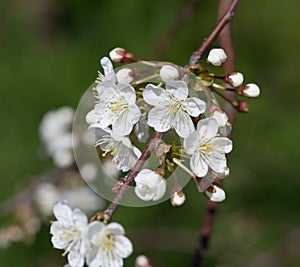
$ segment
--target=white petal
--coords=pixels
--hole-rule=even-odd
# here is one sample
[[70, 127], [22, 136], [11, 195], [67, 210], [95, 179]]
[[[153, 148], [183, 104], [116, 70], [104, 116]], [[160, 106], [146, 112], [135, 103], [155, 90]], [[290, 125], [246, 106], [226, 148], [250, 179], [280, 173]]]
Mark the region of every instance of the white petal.
[[197, 148], [199, 141], [199, 137], [198, 132], [194, 131], [185, 139], [184, 138], [183, 145], [186, 153], [192, 155], [194, 154]]
[[132, 243], [131, 242], [127, 237], [123, 236], [116, 236], [115, 239], [116, 252], [118, 256], [119, 256], [122, 258], [127, 258], [133, 251]]
[[215, 119], [211, 118], [207, 118], [199, 121], [197, 125], [197, 130], [199, 134], [199, 136], [206, 139], [210, 139], [216, 136], [218, 131], [218, 123]]
[[220, 152], [213, 151], [213, 153], [211, 154], [206, 154], [206, 162], [212, 170], [218, 173], [223, 171], [227, 164], [225, 155], [220, 153]]
[[190, 165], [191, 169], [196, 176], [199, 177], [203, 177], [207, 174], [208, 170], [208, 166], [207, 166], [206, 162], [203, 161], [198, 153], [192, 156], [190, 160]]
[[65, 239], [61, 239], [60, 236], [56, 235], [54, 236], [52, 236], [51, 241], [54, 247], [58, 249], [64, 249], [68, 246], [69, 242]]
[[206, 108], [206, 103], [202, 100], [194, 97], [186, 99], [183, 103], [184, 107], [189, 114], [194, 117], [196, 117], [203, 113], [205, 113], [204, 112]]
[[145, 88], [143, 92], [143, 99], [149, 104], [153, 106], [160, 106], [165, 105], [165, 102], [170, 100], [170, 99], [166, 94], [166, 90], [160, 87], [158, 87], [152, 84], [148, 84]]
[[118, 89], [123, 98], [125, 99], [131, 104], [136, 102], [136, 96], [134, 88], [130, 85], [126, 83], [119, 83], [117, 86]]
[[92, 247], [90, 248], [89, 248], [86, 254], [86, 261], [88, 266], [91, 267], [99, 267], [101, 265], [101, 261], [98, 259], [97, 255], [98, 251], [98, 247]]
[[171, 81], [167, 83], [166, 86], [167, 91], [173, 95], [171, 96], [173, 96], [181, 100], [185, 100], [188, 96], [188, 89], [187, 84], [183, 81]]
[[105, 230], [110, 232], [114, 235], [124, 235], [125, 233], [125, 231], [123, 227], [119, 223], [113, 222], [107, 225]]
[[144, 201], [149, 201], [153, 199], [154, 195], [155, 194], [151, 191], [145, 190], [142, 185], [137, 185], [134, 189], [135, 193], [137, 196], [139, 198]]
[[232, 147], [232, 142], [229, 138], [225, 137], [216, 137], [211, 140], [210, 144], [221, 153], [228, 153], [232, 150], [233, 146]]
[[63, 200], [55, 204], [53, 208], [53, 212], [58, 221], [60, 221], [65, 224], [72, 224], [72, 211], [67, 202]]
[[86, 116], [86, 122], [89, 124], [96, 123], [98, 121], [98, 117], [94, 109], [90, 111]]
[[100, 61], [101, 64], [103, 68], [105, 77], [103, 80], [107, 80], [111, 81], [115, 83], [116, 81], [116, 76], [113, 70], [113, 66], [111, 61], [110, 61], [108, 57], [103, 57]]
[[102, 222], [98, 221], [95, 221], [88, 224], [87, 231], [87, 237], [92, 243], [96, 245], [99, 236], [99, 234], [101, 239], [101, 236], [102, 232], [105, 227], [105, 226]]
[[217, 120], [219, 127], [225, 127], [228, 121], [228, 117], [226, 113], [224, 112], [220, 112], [216, 110], [213, 114], [213, 116], [212, 117]]
[[79, 227], [78, 228], [82, 231], [84, 230], [88, 223], [88, 220], [86, 215], [79, 209], [74, 209], [73, 213], [72, 214], [73, 220], [75, 225]]
[[134, 128], [134, 132], [135, 132], [137, 137], [140, 142], [144, 143], [148, 140], [149, 136], [149, 127], [145, 118], [143, 116], [142, 119], [138, 121]]
[[80, 250], [72, 249], [71, 249], [68, 255], [68, 261], [70, 266], [73, 267], [83, 267], [84, 265], [84, 257], [85, 256], [81, 255]]
[[183, 138], [187, 138], [195, 129], [193, 122], [191, 118], [188, 114], [184, 112], [180, 109], [175, 115], [175, 119], [173, 123], [175, 130], [179, 136]]
[[165, 132], [169, 130], [171, 128], [174, 116], [171, 116], [168, 112], [168, 108], [164, 107], [155, 107], [151, 109], [148, 114], [148, 120], [147, 122], [149, 126], [154, 127], [155, 130], [159, 132]]
[[153, 200], [155, 201], [159, 200], [165, 195], [167, 187], [167, 183], [166, 183], [165, 179], [162, 178], [159, 184], [157, 185], [155, 197], [154, 195]]

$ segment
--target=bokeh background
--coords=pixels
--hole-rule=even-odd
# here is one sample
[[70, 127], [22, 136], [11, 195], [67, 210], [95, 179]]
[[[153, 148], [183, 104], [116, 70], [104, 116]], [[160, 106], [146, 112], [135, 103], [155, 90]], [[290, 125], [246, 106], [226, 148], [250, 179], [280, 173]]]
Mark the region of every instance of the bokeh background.
[[[142, 59], [171, 61], [179, 65], [185, 65], [191, 54], [199, 45], [215, 24], [217, 13], [217, 1], [201, 1], [193, 9], [188, 20], [184, 20], [174, 36], [170, 32], [181, 11], [188, 1], [184, 0], [122, 1], [80, 0], [10, 0], [0, 2], [0, 115], [1, 127], [0, 150], [0, 200], [6, 199], [26, 187], [32, 176], [52, 168], [52, 162], [40, 157], [39, 146], [38, 125], [44, 113], [51, 109], [65, 105], [76, 107], [81, 96], [94, 80], [99, 66], [99, 59], [116, 46], [123, 46]], [[241, 1], [232, 24], [232, 28], [236, 59], [236, 69], [244, 73], [247, 82], [256, 82], [261, 86], [262, 93], [259, 99], [250, 101], [250, 114], [238, 114], [234, 130], [234, 150], [229, 157], [231, 172], [225, 183], [227, 200], [219, 206], [210, 248], [203, 266], [234, 267], [300, 267], [300, 223], [299, 194], [300, 182], [299, 169], [300, 157], [299, 146], [300, 130], [299, 123], [300, 117], [299, 100], [300, 96], [299, 67], [300, 27], [299, 0]], [[193, 247], [196, 243], [205, 210], [205, 200], [191, 182], [186, 188], [187, 202], [182, 207], [172, 208], [169, 202], [146, 208], [120, 208], [114, 218], [126, 227], [128, 236], [134, 241], [135, 253], [125, 262], [125, 266], [133, 266], [134, 257], [142, 253], [152, 257], [154, 266], [191, 266]], [[6, 249], [0, 249], [1, 266], [21, 267], [38, 266], [63, 266], [65, 260], [60, 257], [60, 252], [51, 248], [48, 224], [44, 225], [32, 245], [17, 243]], [[0, 225], [9, 221], [9, 217], [0, 218]], [[165, 40], [171, 40], [169, 47]]]

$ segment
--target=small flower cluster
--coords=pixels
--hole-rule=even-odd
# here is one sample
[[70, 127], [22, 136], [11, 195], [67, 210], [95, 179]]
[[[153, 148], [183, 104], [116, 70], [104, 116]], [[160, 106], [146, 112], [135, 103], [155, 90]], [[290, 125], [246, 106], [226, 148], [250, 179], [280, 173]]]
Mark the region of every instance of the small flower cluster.
[[79, 209], [72, 210], [66, 201], [60, 201], [54, 205], [53, 211], [57, 220], [52, 223], [50, 229], [52, 236], [51, 241], [54, 247], [58, 249], [64, 249], [65, 251], [62, 255], [67, 255], [69, 266], [74, 267], [83, 267], [86, 261], [87, 266], [96, 267], [108, 267], [112, 266], [119, 267], [123, 266], [123, 258], [127, 258], [132, 252], [132, 243], [125, 235], [125, 230], [119, 223], [113, 223], [105, 224], [99, 221], [96, 221], [89, 223], [85, 214]]
[[[232, 150], [232, 141], [224, 136], [220, 136], [222, 132], [228, 125], [228, 117], [212, 100], [198, 95], [193, 87], [193, 79], [202, 84], [202, 81], [194, 77], [189, 77], [192, 73], [172, 64], [154, 64], [154, 71], [148, 73], [148, 77], [156, 76], [156, 80], [151, 80], [146, 77], [140, 78], [138, 66], [127, 65], [116, 72], [109, 58], [105, 57], [100, 61], [105, 74], [99, 73], [94, 90], [96, 101], [94, 108], [87, 114], [86, 120], [95, 135], [95, 143], [103, 152], [103, 156], [110, 154], [117, 169], [123, 172], [127, 172], [133, 168], [141, 155], [141, 151], [133, 143], [131, 138], [135, 135], [138, 141], [143, 142], [147, 141], [150, 129], [163, 133], [174, 130], [178, 137], [183, 138], [183, 147], [178, 146], [179, 154], [190, 159], [190, 167], [193, 175], [199, 178], [212, 174], [216, 177], [227, 176], [223, 174], [228, 171], [225, 154]], [[137, 197], [144, 201], [154, 201], [162, 199], [167, 189], [167, 182], [159, 171], [147, 169], [142, 169], [134, 179], [136, 185], [134, 191]], [[117, 48], [109, 54], [116, 62], [121, 62], [121, 56], [127, 54], [121, 48]], [[172, 193], [177, 198], [182, 194], [181, 189]], [[207, 60], [213, 62], [217, 65], [210, 55]], [[220, 53], [220, 62], [225, 60]], [[164, 153], [174, 154], [172, 150]], [[143, 61], [143, 65], [152, 64]], [[173, 164], [171, 159], [167, 165]], [[208, 118], [202, 118], [205, 114]], [[205, 191], [208, 187], [199, 191]]]

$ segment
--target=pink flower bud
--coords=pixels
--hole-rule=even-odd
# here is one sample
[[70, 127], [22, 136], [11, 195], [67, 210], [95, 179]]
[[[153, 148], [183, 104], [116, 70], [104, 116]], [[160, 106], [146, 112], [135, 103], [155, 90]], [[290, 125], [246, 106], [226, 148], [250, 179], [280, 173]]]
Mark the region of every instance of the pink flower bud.
[[215, 48], [210, 51], [208, 56], [207, 58], [207, 62], [210, 63], [215, 66], [220, 66], [227, 60], [227, 56], [223, 49], [219, 48]]
[[147, 256], [143, 255], [140, 255], [136, 258], [135, 263], [135, 267], [152, 267], [152, 265], [149, 258]]
[[249, 111], [249, 107], [247, 102], [243, 101], [236, 101], [238, 102], [234, 105], [239, 112], [241, 112], [245, 113]]
[[110, 51], [109, 56], [113, 62], [118, 63], [129, 63], [136, 62], [136, 59], [133, 54], [127, 51], [126, 49], [117, 47], [117, 48], [114, 49]]
[[238, 72], [234, 72], [230, 74], [225, 76], [224, 78], [224, 82], [225, 82], [229, 84], [234, 87], [238, 87], [238, 86], [242, 85], [243, 81], [244, 81], [244, 77], [242, 73]]

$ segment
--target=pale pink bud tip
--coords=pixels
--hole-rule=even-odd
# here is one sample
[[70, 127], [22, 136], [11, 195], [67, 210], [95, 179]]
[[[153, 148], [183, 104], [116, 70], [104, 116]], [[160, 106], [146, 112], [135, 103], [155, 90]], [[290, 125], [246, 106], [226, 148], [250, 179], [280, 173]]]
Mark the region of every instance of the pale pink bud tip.
[[226, 199], [226, 195], [224, 190], [220, 187], [216, 185], [212, 185], [203, 193], [211, 200], [209, 201], [217, 202], [221, 202], [225, 200]]
[[210, 51], [208, 56], [207, 58], [207, 62], [210, 63], [215, 66], [220, 66], [227, 60], [227, 56], [224, 50], [220, 48], [215, 48]]
[[238, 111], [241, 112], [245, 113], [249, 111], [249, 107], [247, 102], [243, 101], [238, 101], [236, 105], [235, 106]]
[[118, 47], [110, 51], [109, 56], [113, 62], [118, 63], [131, 63], [136, 61], [136, 59], [133, 54], [129, 52], [126, 49]]
[[135, 267], [152, 267], [151, 263], [148, 257], [144, 255], [141, 255], [137, 257], [135, 261]]
[[252, 83], [248, 83], [250, 84], [247, 84], [241, 89], [242, 95], [253, 98], [258, 97], [260, 94], [260, 89], [257, 84]]
[[174, 206], [179, 206], [183, 205], [186, 199], [185, 195], [181, 190], [180, 192], [176, 192], [172, 195], [171, 200], [171, 204]]
[[234, 72], [230, 74], [225, 76], [224, 81], [234, 87], [238, 87], [238, 86], [242, 85], [243, 81], [244, 81], [244, 77], [242, 73], [238, 72]]

